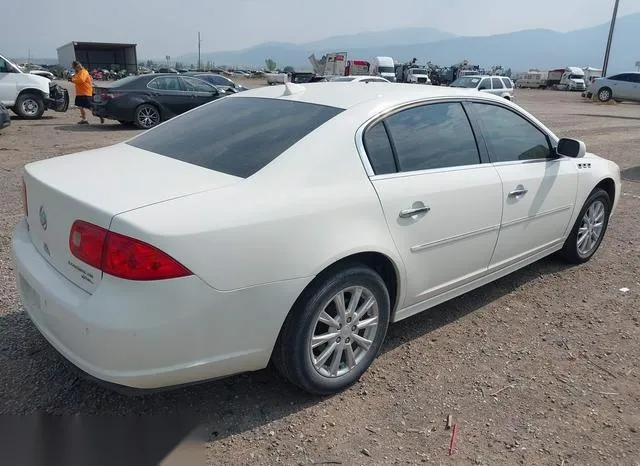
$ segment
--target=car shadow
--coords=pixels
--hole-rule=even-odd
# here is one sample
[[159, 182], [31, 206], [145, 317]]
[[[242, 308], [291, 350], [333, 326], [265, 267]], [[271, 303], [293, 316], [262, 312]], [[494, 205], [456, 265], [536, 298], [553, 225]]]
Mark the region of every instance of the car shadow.
[[128, 132], [141, 131], [133, 125], [111, 124], [107, 123], [103, 124], [97, 123], [92, 123], [85, 125], [76, 124], [70, 125], [64, 125], [56, 126], [54, 129], [62, 131], [75, 132], [90, 132], [113, 131], [124, 131]]
[[33, 119], [21, 117], [13, 113], [11, 115], [11, 120], [14, 121], [31, 121], [48, 120], [52, 120], [56, 118], [55, 116], [51, 115], [46, 115], [46, 114], [35, 120]]
[[[309, 395], [286, 382], [271, 368], [182, 388], [150, 394], [133, 396], [120, 394], [78, 375], [76, 370], [46, 342], [24, 312], [9, 312], [0, 317], [0, 333], [4, 339], [0, 348], [0, 370], [4, 375], [3, 389], [6, 395], [0, 395], [5, 407], [13, 412], [71, 414], [90, 416], [99, 415], [120, 415], [142, 417], [156, 416], [180, 419], [192, 429], [199, 427], [207, 429], [204, 442], [218, 440], [263, 426], [303, 410], [332, 397], [317, 397]], [[568, 269], [568, 265], [549, 257], [491, 283], [422, 313], [390, 326], [382, 352], [389, 352], [412, 340], [423, 337], [513, 292], [533, 280]], [[8, 357], [14, 361], [10, 371], [4, 369]], [[357, 390], [358, 383], [350, 390]], [[21, 377], [11, 377], [12, 373]]]

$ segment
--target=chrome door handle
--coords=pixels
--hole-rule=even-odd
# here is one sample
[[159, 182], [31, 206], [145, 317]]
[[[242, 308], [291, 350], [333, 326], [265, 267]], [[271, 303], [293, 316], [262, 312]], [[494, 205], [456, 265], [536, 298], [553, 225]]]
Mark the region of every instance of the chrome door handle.
[[430, 211], [430, 207], [426, 206], [422, 206], [420, 207], [407, 209], [403, 210], [399, 213], [399, 217], [402, 218], [409, 218], [421, 213], [426, 213]]
[[524, 195], [529, 191], [526, 189], [521, 185], [520, 185], [514, 190], [509, 193], [509, 197], [518, 198]]

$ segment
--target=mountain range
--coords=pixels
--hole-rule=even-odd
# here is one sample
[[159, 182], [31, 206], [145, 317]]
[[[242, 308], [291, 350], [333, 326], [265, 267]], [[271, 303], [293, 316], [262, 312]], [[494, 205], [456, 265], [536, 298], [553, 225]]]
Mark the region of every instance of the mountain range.
[[[311, 69], [307, 57], [314, 52], [319, 59], [324, 53], [335, 51], [347, 51], [350, 58], [370, 59], [376, 56], [390, 56], [402, 63], [416, 57], [421, 64], [428, 61], [445, 66], [467, 59], [472, 63], [487, 67], [500, 64], [515, 71], [525, 71], [532, 68], [546, 69], [569, 66], [601, 66], [609, 30], [609, 22], [596, 26], [563, 33], [546, 29], [532, 29], [497, 35], [473, 37], [459, 36], [432, 28], [415, 28], [363, 33], [331, 37], [323, 40], [301, 44], [274, 42], [265, 43], [241, 50], [223, 52], [203, 53], [200, 58], [204, 62], [211, 61], [218, 65], [245, 67], [262, 67], [266, 58], [271, 58], [281, 67], [289, 65], [299, 69]], [[609, 66], [610, 73], [634, 69], [635, 62], [640, 60], [640, 13], [618, 17]], [[197, 63], [197, 54], [192, 53], [177, 57], [178, 62]]]

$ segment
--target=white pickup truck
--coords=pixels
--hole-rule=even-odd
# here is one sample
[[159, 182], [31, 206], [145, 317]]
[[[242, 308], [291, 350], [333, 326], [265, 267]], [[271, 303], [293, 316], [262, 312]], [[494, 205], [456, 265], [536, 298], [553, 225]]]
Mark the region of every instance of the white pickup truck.
[[45, 77], [23, 72], [19, 67], [0, 54], [0, 102], [19, 116], [25, 119], [39, 119], [47, 109], [59, 112], [65, 112], [69, 105], [69, 96], [68, 91]]

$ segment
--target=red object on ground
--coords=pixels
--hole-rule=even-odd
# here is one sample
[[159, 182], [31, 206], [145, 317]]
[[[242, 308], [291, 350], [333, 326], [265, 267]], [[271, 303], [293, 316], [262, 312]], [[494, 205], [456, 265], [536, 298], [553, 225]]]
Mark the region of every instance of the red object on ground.
[[452, 455], [454, 450], [455, 450], [458, 433], [458, 424], [454, 424], [452, 429], [452, 433], [450, 443], [449, 450], [449, 454]]

